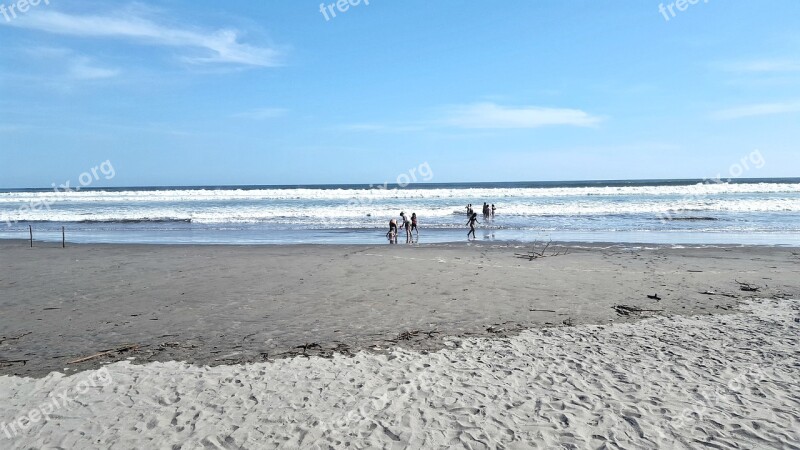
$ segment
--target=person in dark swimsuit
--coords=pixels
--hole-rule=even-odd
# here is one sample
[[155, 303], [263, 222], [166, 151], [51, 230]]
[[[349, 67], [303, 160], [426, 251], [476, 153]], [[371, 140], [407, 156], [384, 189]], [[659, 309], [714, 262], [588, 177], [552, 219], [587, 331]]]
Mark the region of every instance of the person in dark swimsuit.
[[467, 223], [468, 226], [469, 224], [470, 230], [467, 236], [469, 241], [469, 237], [471, 233], [474, 239], [475, 237], [476, 239], [475, 232], [475, 223], [479, 223], [477, 219], [478, 216], [477, 213], [473, 213], [473, 214], [470, 218]]
[[417, 221], [417, 217], [416, 213], [412, 213], [411, 220], [411, 230], [412, 232], [416, 231], [416, 235], [418, 240], [419, 234]]

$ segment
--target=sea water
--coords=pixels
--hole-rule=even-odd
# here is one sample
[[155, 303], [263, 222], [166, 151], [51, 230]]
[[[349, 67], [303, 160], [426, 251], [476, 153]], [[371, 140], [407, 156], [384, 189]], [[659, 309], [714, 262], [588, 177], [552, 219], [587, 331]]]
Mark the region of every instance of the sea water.
[[[0, 238], [28, 239], [28, 225], [34, 227], [35, 239], [60, 241], [63, 225], [69, 242], [126, 243], [274, 244], [317, 243], [321, 244], [384, 243], [389, 220], [403, 213], [417, 213], [420, 230], [419, 243], [467, 242], [466, 205], [471, 204], [480, 217], [476, 241], [530, 242], [536, 240], [587, 242], [674, 244], [752, 244], [800, 246], [800, 178], [786, 179], [738, 179], [726, 183], [689, 180], [413, 184], [405, 187], [360, 185], [196, 187], [87, 189], [67, 192], [39, 189], [0, 190]], [[497, 207], [495, 217], [484, 221], [481, 212], [484, 201]]]

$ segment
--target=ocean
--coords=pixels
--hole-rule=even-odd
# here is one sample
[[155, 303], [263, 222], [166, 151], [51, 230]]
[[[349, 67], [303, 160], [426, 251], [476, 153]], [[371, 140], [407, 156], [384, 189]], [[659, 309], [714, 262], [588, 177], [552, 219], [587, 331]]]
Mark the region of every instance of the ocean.
[[471, 203], [480, 215], [483, 202], [496, 205], [496, 217], [486, 222], [481, 216], [476, 241], [520, 242], [545, 241], [714, 245], [724, 244], [800, 246], [800, 178], [780, 179], [737, 179], [724, 183], [695, 180], [665, 180], [418, 184], [403, 187], [362, 185], [154, 187], [89, 189], [65, 192], [43, 189], [0, 189], [0, 239], [27, 239], [30, 224], [36, 240], [61, 241], [61, 227], [65, 226], [68, 243], [250, 244], [383, 244], [390, 219], [398, 219], [401, 211], [418, 214], [420, 229], [419, 243], [467, 242], [466, 205]]

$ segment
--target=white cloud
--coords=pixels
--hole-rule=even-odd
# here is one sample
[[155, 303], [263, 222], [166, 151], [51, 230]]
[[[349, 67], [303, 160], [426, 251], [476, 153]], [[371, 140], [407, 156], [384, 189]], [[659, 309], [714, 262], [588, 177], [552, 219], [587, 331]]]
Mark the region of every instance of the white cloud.
[[13, 133], [23, 131], [30, 129], [30, 126], [25, 125], [11, 124], [0, 124], [0, 133]]
[[[30, 47], [25, 49], [25, 53], [36, 60], [46, 61], [47, 65], [53, 68], [57, 68], [64, 71], [68, 79], [77, 80], [96, 80], [116, 77], [121, 74], [120, 70], [115, 68], [101, 67], [96, 64], [93, 59], [75, 52], [67, 48], [49, 47]], [[53, 80], [52, 75], [47, 78]]]
[[334, 128], [346, 131], [375, 132], [407, 132], [433, 129], [454, 128], [477, 130], [506, 129], [530, 129], [551, 126], [563, 126], [592, 127], [597, 125], [604, 119], [576, 109], [554, 108], [533, 106], [519, 107], [506, 107], [489, 102], [471, 104], [454, 106], [439, 109], [437, 114], [432, 119], [403, 123], [355, 123], [340, 125]]
[[254, 120], [266, 120], [281, 117], [286, 115], [287, 110], [282, 108], [260, 108], [236, 114], [232, 117], [238, 118]]
[[787, 114], [800, 112], [800, 102], [788, 102], [786, 103], [768, 103], [747, 105], [715, 111], [710, 117], [719, 120], [729, 120], [761, 116]]
[[750, 60], [715, 64], [721, 69], [729, 72], [744, 73], [777, 73], [800, 72], [800, 60], [786, 59], [761, 59], [757, 60]]
[[397, 125], [389, 124], [367, 123], [357, 123], [353, 124], [342, 125], [334, 128], [339, 130], [350, 131], [375, 132], [382, 132], [389, 133], [404, 132], [421, 131], [425, 129], [425, 126], [415, 125]]
[[66, 48], [56, 47], [25, 47], [24, 52], [32, 57], [46, 60], [59, 59], [63, 59], [73, 55], [75, 53], [71, 50]]
[[93, 80], [111, 78], [119, 75], [120, 71], [115, 69], [111, 69], [93, 66], [88, 58], [82, 57], [77, 57], [71, 64], [69, 68], [69, 74], [72, 78], [80, 80]]
[[595, 126], [601, 122], [602, 118], [592, 115], [581, 110], [533, 106], [519, 107], [506, 107], [491, 103], [477, 103], [469, 105], [458, 106], [447, 109], [442, 123], [446, 125], [471, 129], [525, 129], [549, 126], [567, 126], [588, 127]]
[[123, 17], [92, 15], [74, 15], [51, 11], [37, 11], [37, 13], [20, 17], [8, 25], [56, 34], [83, 37], [124, 39], [150, 45], [176, 47], [199, 50], [205, 54], [198, 56], [184, 56], [185, 61], [199, 64], [206, 63], [226, 63], [253, 66], [273, 67], [280, 65], [281, 52], [275, 49], [244, 44], [239, 41], [239, 31], [224, 29], [211, 32], [195, 29], [167, 27], [146, 19], [134, 16]]

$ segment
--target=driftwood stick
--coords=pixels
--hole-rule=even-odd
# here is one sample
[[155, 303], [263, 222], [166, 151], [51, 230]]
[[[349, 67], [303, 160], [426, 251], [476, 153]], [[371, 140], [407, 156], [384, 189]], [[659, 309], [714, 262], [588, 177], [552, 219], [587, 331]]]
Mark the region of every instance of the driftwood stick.
[[761, 289], [760, 288], [754, 285], [749, 284], [751, 283], [738, 282], [738, 280], [734, 281], [739, 284], [742, 291], [751, 292], [757, 292]]
[[101, 357], [109, 354], [113, 352], [113, 350], [109, 350], [85, 357], [74, 360], [67, 362], [67, 364], [75, 364], [87, 361]]
[[3, 344], [4, 342], [11, 341], [15, 341], [21, 339], [21, 338], [26, 336], [32, 334], [32, 332], [27, 332], [15, 337], [5, 337], [0, 338], [0, 344]]
[[141, 347], [137, 344], [129, 344], [113, 349], [105, 350], [98, 353], [77, 359], [67, 362], [67, 364], [75, 364], [91, 360], [114, 353], [120, 353], [126, 351], [139, 349], [137, 348]]
[[642, 309], [634, 306], [622, 305], [616, 305], [612, 307], [619, 315], [627, 316], [632, 313], [651, 312], [663, 312], [663, 310], [646, 309]]
[[30, 241], [30, 247], [33, 248], [33, 238], [32, 225], [29, 225]]
[[28, 360], [22, 359], [18, 360], [0, 360], [0, 365], [7, 364], [18, 364], [20, 363], [24, 365], [28, 362]]
[[732, 298], [737, 298], [737, 296], [732, 294], [726, 293], [721, 292], [719, 293], [709, 290], [705, 291], [699, 293], [701, 294], [706, 295], [718, 295], [727, 297]]
[[539, 253], [539, 257], [540, 256], [544, 257], [544, 254], [549, 247], [552, 243], [552, 240], [551, 240], [544, 246], [543, 250]]
[[546, 254], [547, 251], [552, 244], [552, 238], [544, 246], [541, 251], [537, 251], [538, 240], [535, 240], [532, 244], [532, 248], [525, 254], [515, 253], [514, 256], [520, 258], [528, 259], [532, 261], [536, 259], [564, 255], [568, 254], [569, 250], [565, 249], [562, 251], [555, 250], [550, 253], [552, 254]]

